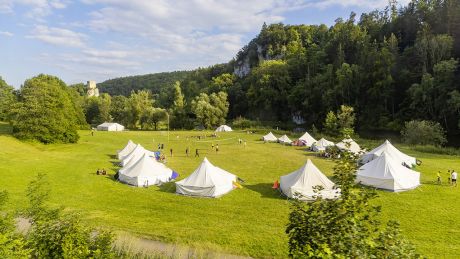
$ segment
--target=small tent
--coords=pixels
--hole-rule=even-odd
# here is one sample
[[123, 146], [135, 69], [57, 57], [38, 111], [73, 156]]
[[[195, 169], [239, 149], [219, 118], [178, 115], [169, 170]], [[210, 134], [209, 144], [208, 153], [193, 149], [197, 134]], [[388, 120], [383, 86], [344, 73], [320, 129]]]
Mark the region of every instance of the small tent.
[[233, 131], [232, 128], [226, 125], [222, 125], [218, 127], [215, 131], [216, 132], [229, 132]]
[[338, 148], [343, 151], [346, 150], [357, 155], [361, 150], [360, 146], [352, 139], [350, 138], [348, 139], [344, 139], [340, 142], [336, 144], [337, 148]]
[[271, 132], [270, 132], [266, 135], [262, 137], [264, 138], [261, 138], [265, 141], [270, 142], [275, 142], [279, 139]]
[[119, 151], [117, 155], [118, 157], [118, 159], [120, 159], [125, 156], [129, 154], [136, 146], [136, 144], [130, 140], [129, 140], [127, 144], [123, 149]]
[[229, 192], [234, 189], [234, 182], [236, 182], [237, 178], [236, 176], [220, 168], [213, 165], [209, 162], [207, 158], [205, 158], [201, 164], [191, 175], [184, 179], [180, 181], [176, 182], [176, 193], [185, 195], [207, 197], [218, 197], [223, 195]]
[[314, 144], [312, 143], [318, 142], [307, 132], [305, 132], [299, 139], [300, 142], [304, 143], [305, 146], [310, 147]]
[[284, 135], [282, 136], [278, 139], [279, 143], [284, 144], [291, 144], [292, 142], [287, 135]]
[[119, 170], [119, 176], [118, 180], [127, 184], [137, 186], [144, 187], [152, 185], [158, 185], [170, 181], [173, 171], [165, 166], [164, 164], [157, 162], [146, 154], [144, 154], [139, 160], [129, 167], [125, 167]]
[[416, 165], [416, 158], [409, 156], [405, 154], [400, 151], [395, 147], [387, 140], [383, 143], [383, 144], [376, 148], [366, 153], [360, 158], [359, 162], [363, 164], [367, 163], [373, 160], [379, 156], [384, 152], [386, 152], [392, 156], [397, 161], [402, 164], [404, 164], [411, 167], [411, 166]]
[[358, 169], [356, 181], [364, 185], [372, 186], [377, 188], [389, 190], [397, 192], [413, 189], [420, 185], [420, 173], [410, 169], [402, 165], [390, 154], [385, 151], [382, 154], [370, 162], [365, 164]]
[[[306, 163], [299, 169], [285, 176], [281, 176], [280, 181], [280, 186], [281, 190], [287, 197], [292, 198], [297, 198], [303, 200], [313, 200], [317, 196], [321, 196], [322, 198], [331, 199], [337, 198], [340, 194], [340, 189], [334, 189], [334, 183], [327, 178], [313, 163], [309, 158]], [[314, 186], [320, 186], [324, 188], [324, 189], [317, 193], [314, 192]]]
[[325, 151], [327, 147], [332, 146], [334, 146], [334, 143], [325, 139], [326, 138], [321, 138], [321, 139], [314, 143], [311, 147], [314, 152], [318, 152]]
[[105, 122], [97, 126], [97, 130], [100, 131], [122, 131], [124, 130], [124, 126], [117, 123], [116, 123]]

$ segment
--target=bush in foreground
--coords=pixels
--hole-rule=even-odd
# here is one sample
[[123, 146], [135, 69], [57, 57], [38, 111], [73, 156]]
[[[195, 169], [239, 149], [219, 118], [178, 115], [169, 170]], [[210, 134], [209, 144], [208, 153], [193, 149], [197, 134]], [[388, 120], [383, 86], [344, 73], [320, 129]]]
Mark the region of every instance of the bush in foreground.
[[334, 171], [334, 176], [341, 191], [341, 197], [336, 200], [327, 200], [319, 198], [310, 203], [298, 201], [293, 202], [288, 225], [286, 231], [289, 237], [289, 255], [294, 258], [415, 258], [419, 257], [412, 245], [401, 236], [398, 223], [390, 220], [384, 228], [378, 218], [380, 211], [380, 207], [371, 205], [370, 201], [377, 195], [374, 190], [360, 187], [355, 184], [356, 158], [351, 154], [344, 154], [343, 158], [337, 161]]

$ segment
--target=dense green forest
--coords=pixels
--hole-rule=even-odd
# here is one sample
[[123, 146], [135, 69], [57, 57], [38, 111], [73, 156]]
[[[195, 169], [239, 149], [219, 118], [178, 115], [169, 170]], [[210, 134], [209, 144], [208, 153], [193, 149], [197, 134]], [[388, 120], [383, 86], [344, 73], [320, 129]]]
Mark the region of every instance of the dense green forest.
[[[236, 58], [228, 63], [198, 69], [194, 71], [158, 75], [173, 76], [173, 80], [163, 79], [164, 83], [182, 78], [181, 87], [187, 103], [202, 92], [209, 94], [223, 91], [228, 94], [229, 107], [228, 120], [241, 116], [255, 120], [284, 122], [291, 121], [293, 114], [304, 118], [306, 127], [314, 126], [321, 128], [327, 112], [336, 110], [343, 104], [354, 107], [357, 114], [357, 124], [360, 129], [400, 130], [406, 120], [421, 119], [438, 121], [451, 134], [457, 134], [459, 130], [460, 104], [460, 80], [458, 60], [460, 53], [460, 0], [414, 0], [406, 6], [398, 9], [394, 0], [385, 9], [363, 14], [359, 18], [353, 13], [346, 19], [338, 18], [333, 26], [319, 25], [288, 25], [280, 24], [264, 25], [259, 35], [237, 53]], [[172, 84], [159, 84], [154, 81], [155, 74], [143, 77], [131, 77], [111, 80], [100, 84], [103, 92], [127, 95], [133, 89], [151, 89], [158, 100], [157, 104], [165, 108], [172, 106]]]
[[111, 94], [112, 96], [119, 95], [129, 96], [132, 91], [143, 90], [150, 90], [152, 93], [157, 94], [156, 98], [162, 101], [166, 105], [170, 105], [171, 103], [169, 96], [172, 96], [173, 88], [175, 82], [184, 80], [191, 72], [187, 71], [176, 71], [172, 72], [167, 72], [125, 77], [107, 80], [101, 83], [98, 83], [99, 92]]

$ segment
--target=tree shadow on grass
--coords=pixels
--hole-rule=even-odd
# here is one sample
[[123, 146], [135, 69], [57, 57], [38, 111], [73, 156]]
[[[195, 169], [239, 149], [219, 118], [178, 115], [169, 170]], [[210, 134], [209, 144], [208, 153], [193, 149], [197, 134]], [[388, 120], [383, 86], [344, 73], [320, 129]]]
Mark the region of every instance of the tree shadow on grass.
[[254, 185], [246, 184], [245, 183], [244, 188], [246, 188], [252, 191], [256, 192], [260, 194], [262, 198], [282, 199], [286, 199], [286, 198], [279, 190], [275, 189], [272, 188], [273, 184], [274, 183], [259, 183], [257, 184], [252, 184]]
[[117, 155], [111, 154], [105, 154], [111, 159], [117, 160], [118, 159]]
[[175, 193], [176, 190], [175, 183], [173, 180], [172, 182], [168, 182], [163, 184], [159, 186], [159, 191], [169, 193]]

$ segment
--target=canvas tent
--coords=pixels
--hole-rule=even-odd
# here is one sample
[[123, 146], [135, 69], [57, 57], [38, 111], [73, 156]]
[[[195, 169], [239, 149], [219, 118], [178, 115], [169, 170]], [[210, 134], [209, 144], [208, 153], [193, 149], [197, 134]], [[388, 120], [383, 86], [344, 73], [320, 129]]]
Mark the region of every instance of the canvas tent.
[[342, 151], [347, 150], [351, 152], [351, 153], [358, 154], [361, 150], [360, 146], [352, 139], [351, 138], [347, 139], [344, 139], [340, 142], [335, 145]]
[[117, 155], [118, 157], [118, 159], [120, 159], [125, 156], [129, 154], [136, 146], [136, 144], [130, 140], [129, 140], [127, 144], [123, 149], [119, 151]]
[[97, 130], [100, 131], [122, 131], [124, 130], [124, 126], [117, 123], [113, 123], [105, 122], [97, 126]]
[[387, 139], [383, 144], [376, 148], [366, 153], [360, 158], [359, 162], [363, 164], [367, 163], [373, 160], [378, 157], [384, 152], [386, 152], [392, 156], [395, 160], [401, 164], [404, 164], [411, 167], [411, 166], [416, 165], [416, 158], [409, 156], [405, 154], [400, 151], [395, 147], [394, 147]]
[[165, 166], [164, 164], [157, 162], [146, 154], [143, 154], [143, 156], [137, 160], [134, 164], [128, 167], [125, 167], [119, 170], [118, 180], [127, 184], [135, 186], [143, 186], [158, 185], [170, 181], [173, 171]]
[[213, 165], [209, 162], [207, 158], [205, 158], [201, 164], [191, 175], [184, 179], [180, 181], [176, 182], [176, 193], [185, 195], [207, 197], [218, 197], [223, 195], [229, 192], [234, 189], [234, 182], [236, 182], [237, 178], [236, 176], [220, 168]]
[[278, 139], [279, 143], [286, 144], [290, 144], [293, 142], [286, 136], [288, 135], [284, 135]]
[[266, 141], [271, 142], [275, 142], [279, 139], [271, 132], [270, 131], [267, 135], [263, 136], [263, 140]]
[[390, 154], [384, 151], [381, 155], [368, 163], [365, 164], [358, 169], [356, 181], [364, 185], [372, 186], [377, 188], [389, 190], [397, 192], [413, 189], [420, 185], [420, 173], [410, 169], [402, 165]]
[[[292, 198], [296, 198], [304, 200], [312, 200], [316, 198], [314, 197], [320, 196], [327, 199], [332, 199], [336, 198], [340, 196], [340, 189], [334, 189], [334, 183], [327, 178], [313, 163], [309, 158], [306, 163], [299, 169], [287, 175], [281, 176], [280, 181], [280, 186], [281, 190], [287, 197]], [[324, 189], [317, 193], [314, 192], [314, 186], [322, 186]]]
[[154, 152], [147, 150], [141, 145], [139, 144], [137, 144], [135, 148], [128, 154], [122, 157], [121, 159], [121, 163], [119, 163], [123, 166], [126, 166], [128, 163], [129, 162], [134, 159], [134, 161], [135, 161], [141, 157], [142, 157], [143, 154], [147, 154], [147, 156], [151, 156], [154, 157]]
[[314, 144], [312, 143], [318, 142], [307, 132], [306, 132], [298, 139], [303, 143], [304, 143], [305, 146], [310, 147]]
[[332, 146], [334, 146], [334, 143], [325, 139], [326, 138], [321, 138], [321, 139], [314, 143], [311, 147], [313, 151], [318, 152], [325, 151], [327, 147]]
[[232, 128], [226, 125], [222, 125], [218, 127], [215, 131], [216, 132], [229, 132], [233, 131]]

